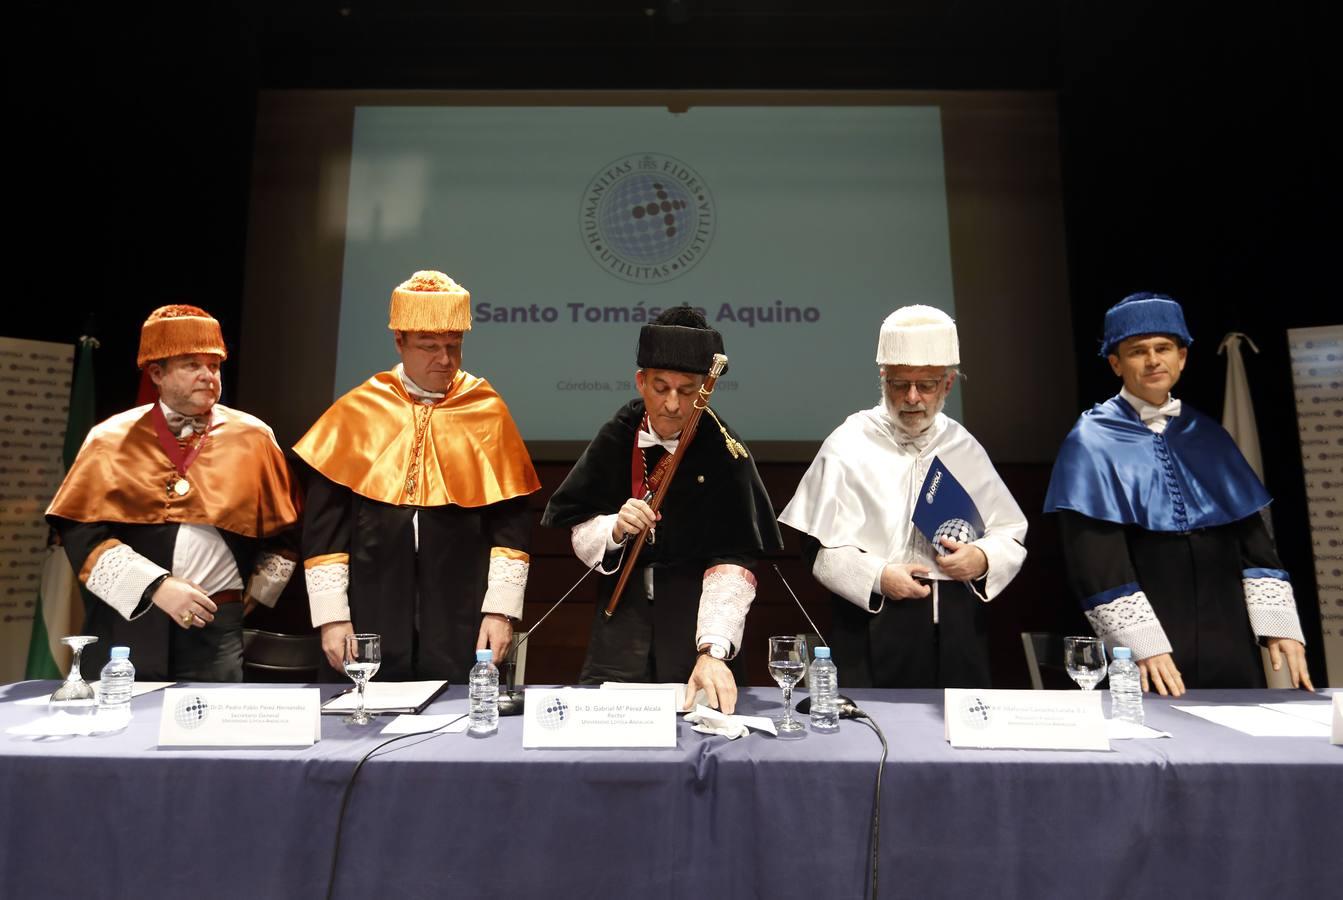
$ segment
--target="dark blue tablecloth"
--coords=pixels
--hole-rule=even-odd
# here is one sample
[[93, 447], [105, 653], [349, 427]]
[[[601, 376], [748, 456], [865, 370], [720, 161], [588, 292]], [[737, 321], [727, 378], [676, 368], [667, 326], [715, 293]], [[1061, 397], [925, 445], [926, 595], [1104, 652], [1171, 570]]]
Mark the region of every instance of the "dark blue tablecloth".
[[[879, 742], [866, 726], [846, 720], [837, 735], [784, 742], [757, 733], [737, 741], [699, 735], [680, 722], [678, 747], [666, 750], [521, 750], [521, 719], [505, 719], [497, 736], [410, 738], [379, 752], [361, 771], [350, 802], [336, 882], [336, 897], [678, 897], [858, 898], [864, 896], [869, 821]], [[943, 741], [941, 692], [854, 692], [891, 741], [882, 806], [881, 897], [1128, 897], [1155, 890], [1172, 897], [1335, 897], [1343, 880], [1343, 751], [1320, 738], [1253, 738], [1171, 709], [1169, 701], [1148, 698], [1148, 722], [1174, 739], [1114, 742], [1114, 753], [954, 750]], [[117, 735], [36, 742], [3, 735], [0, 754], [0, 892], [9, 897], [319, 898], [324, 897], [342, 791], [358, 759], [383, 738], [376, 732], [324, 716], [322, 741], [304, 750], [158, 750], [155, 745], [162, 694], [136, 698], [131, 728]], [[44, 712], [3, 702], [51, 690], [50, 683], [0, 686], [0, 730]], [[1299, 692], [1195, 692], [1180, 703], [1251, 702], [1309, 699]], [[743, 695], [741, 713], [777, 714], [778, 691], [754, 688]], [[464, 690], [456, 686], [434, 704], [430, 712], [465, 711]]]

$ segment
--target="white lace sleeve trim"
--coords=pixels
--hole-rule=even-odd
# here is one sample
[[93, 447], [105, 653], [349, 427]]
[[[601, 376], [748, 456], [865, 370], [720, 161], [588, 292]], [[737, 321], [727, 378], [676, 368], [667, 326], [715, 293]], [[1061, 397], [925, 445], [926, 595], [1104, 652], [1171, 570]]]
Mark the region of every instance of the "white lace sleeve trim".
[[500, 556], [491, 557], [487, 579], [487, 587], [481, 609], [482, 613], [493, 613], [502, 614], [514, 619], [520, 619], [522, 615], [525, 589], [529, 572], [529, 562]]
[[264, 552], [260, 556], [247, 588], [248, 594], [267, 607], [274, 607], [296, 568], [296, 562], [276, 553]]
[[748, 578], [744, 570], [712, 571], [703, 578], [696, 630], [696, 647], [700, 646], [707, 635], [720, 636], [730, 640], [734, 654], [741, 645], [746, 617], [756, 593], [756, 587]]
[[1110, 649], [1116, 646], [1123, 646], [1131, 649], [1136, 659], [1144, 659], [1152, 656], [1171, 652], [1172, 648], [1144, 592], [1140, 590], [1117, 598], [1086, 611], [1086, 615], [1094, 631]]
[[156, 579], [170, 573], [165, 569], [155, 564], [126, 544], [118, 544], [101, 553], [85, 581], [88, 590], [127, 619], [137, 618], [147, 612], [150, 605], [136, 613], [146, 588]]
[[[617, 513], [594, 517], [571, 528], [571, 542], [576, 556], [581, 562], [590, 567], [601, 563], [608, 553], [624, 546], [615, 542], [610, 538], [617, 518]], [[619, 559], [623, 559], [623, 551], [615, 563], [609, 568], [599, 567], [598, 571], [603, 574], [610, 574], [619, 568]]]
[[1288, 638], [1304, 643], [1304, 636], [1300, 624], [1292, 587], [1289, 582], [1269, 577], [1242, 579], [1248, 615], [1252, 629], [1256, 636], [1263, 638]]
[[879, 593], [880, 579], [886, 564], [882, 558], [853, 547], [846, 546], [835, 548], [820, 548], [812, 570], [813, 575], [822, 586], [869, 613], [879, 612], [885, 601], [874, 610], [870, 605], [871, 595]]
[[349, 567], [347, 563], [329, 563], [305, 568], [305, 579], [313, 625], [317, 627], [331, 622], [350, 621], [351, 617], [348, 601]]

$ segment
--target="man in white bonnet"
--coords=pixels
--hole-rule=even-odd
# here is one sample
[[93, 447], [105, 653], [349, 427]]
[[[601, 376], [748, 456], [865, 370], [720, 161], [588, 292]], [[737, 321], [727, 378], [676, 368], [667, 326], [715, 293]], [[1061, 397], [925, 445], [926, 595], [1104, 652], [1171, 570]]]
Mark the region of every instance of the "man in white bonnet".
[[[985, 603], [1000, 593], [1019, 571], [1025, 557], [1026, 520], [979, 443], [961, 425], [941, 413], [958, 375], [959, 351], [955, 322], [945, 313], [930, 306], [915, 305], [898, 308], [882, 324], [876, 358], [883, 397], [877, 406], [851, 415], [826, 440], [779, 520], [803, 533], [803, 552], [817, 580], [832, 593], [834, 613], [829, 642], [846, 687], [987, 687], [990, 683]], [[984, 522], [984, 533], [963, 544], [943, 537], [936, 549], [910, 521], [922, 484], [935, 458], [939, 460], [971, 496]]]

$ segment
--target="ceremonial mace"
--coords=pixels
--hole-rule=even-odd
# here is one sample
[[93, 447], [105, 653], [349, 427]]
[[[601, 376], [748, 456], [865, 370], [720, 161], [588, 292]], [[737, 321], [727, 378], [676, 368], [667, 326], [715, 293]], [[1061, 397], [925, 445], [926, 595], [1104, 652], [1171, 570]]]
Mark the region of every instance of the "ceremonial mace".
[[[713, 392], [716, 381], [728, 365], [728, 357], [723, 353], [714, 354], [711, 366], [703, 384], [700, 388], [687, 421], [681, 432], [677, 448], [670, 461], [667, 471], [649, 504], [656, 518], [679, 465], [696, 432], [702, 413], [708, 406], [709, 397]], [[608, 620], [613, 616], [642, 548], [647, 540], [649, 529], [644, 527], [638, 534], [633, 546], [628, 553], [618, 581], [605, 609], [605, 616]]]

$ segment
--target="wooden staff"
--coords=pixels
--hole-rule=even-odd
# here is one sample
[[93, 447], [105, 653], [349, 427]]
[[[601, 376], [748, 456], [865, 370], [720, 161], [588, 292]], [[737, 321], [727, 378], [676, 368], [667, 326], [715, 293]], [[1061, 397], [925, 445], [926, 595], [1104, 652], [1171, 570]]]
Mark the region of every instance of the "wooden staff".
[[[649, 503], [655, 518], [658, 513], [680, 463], [695, 434], [701, 416], [707, 405], [717, 380], [728, 364], [728, 357], [723, 354], [714, 354], [710, 369], [694, 403], [691, 412], [681, 433], [677, 447], [656, 492]], [[629, 551], [615, 588], [605, 609], [605, 618], [610, 619], [618, 606], [624, 589], [634, 568], [639, 555], [648, 537], [649, 528], [639, 531], [633, 546]]]

